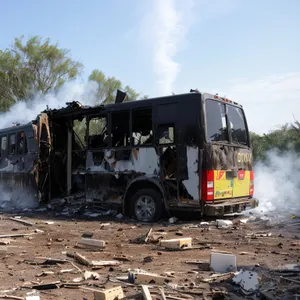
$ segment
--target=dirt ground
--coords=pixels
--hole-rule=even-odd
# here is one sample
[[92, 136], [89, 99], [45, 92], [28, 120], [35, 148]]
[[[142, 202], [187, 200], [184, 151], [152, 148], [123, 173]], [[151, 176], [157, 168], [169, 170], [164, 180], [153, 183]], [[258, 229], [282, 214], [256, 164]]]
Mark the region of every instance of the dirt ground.
[[[292, 275], [285, 280], [271, 273], [271, 269], [284, 269], [286, 264], [297, 264], [300, 260], [300, 234], [299, 219], [291, 219], [275, 225], [271, 224], [268, 220], [252, 219], [245, 224], [240, 222], [241, 217], [230, 220], [234, 223], [227, 228], [218, 228], [215, 221], [200, 225], [201, 221], [178, 221], [171, 225], [168, 220], [155, 224], [139, 224], [134, 222], [102, 217], [81, 219], [74, 219], [70, 217], [56, 216], [46, 212], [41, 214], [27, 213], [22, 215], [20, 220], [30, 221], [34, 226], [25, 225], [9, 218], [17, 215], [2, 214], [0, 222], [0, 235], [31, 234], [27, 236], [0, 238], [0, 297], [12, 295], [24, 298], [32, 293], [32, 287], [42, 284], [56, 282], [56, 286], [37, 291], [41, 299], [94, 299], [93, 289], [108, 288], [122, 285], [125, 295], [138, 295], [141, 291], [140, 286], [126, 282], [128, 270], [139, 268], [146, 271], [168, 277], [173, 284], [164, 285], [166, 299], [218, 299], [239, 299], [247, 299], [241, 292], [239, 286], [233, 285], [230, 274], [214, 282], [205, 282], [205, 278], [211, 278], [213, 271], [202, 271], [197, 263], [189, 264], [185, 262], [198, 260], [209, 262], [211, 252], [228, 253], [236, 255], [238, 270], [245, 269], [257, 272], [262, 280], [260, 290], [268, 290], [273, 293], [273, 298], [264, 295], [265, 299], [296, 299], [295, 295], [299, 294], [300, 273]], [[157, 239], [159, 236], [164, 239], [191, 237], [194, 249], [171, 251], [162, 247], [154, 241], [136, 243], [136, 239], [146, 234], [152, 227], [152, 238]], [[67, 254], [78, 252], [90, 260], [100, 260], [120, 262], [117, 266], [104, 266], [94, 270], [89, 266], [85, 266]], [[84, 233], [93, 233], [92, 239], [104, 240], [106, 244], [104, 250], [93, 250], [75, 247]], [[90, 279], [78, 282], [85, 270], [97, 272], [100, 276], [97, 280]], [[156, 290], [150, 290], [153, 299], [163, 299]], [[47, 258], [63, 260], [53, 264]], [[69, 283], [77, 283], [76, 287], [64, 286]], [[249, 299], [260, 299], [262, 293]], [[265, 233], [260, 236], [253, 237], [257, 233]], [[281, 293], [289, 291], [288, 296]], [[60, 270], [68, 270], [64, 274]]]

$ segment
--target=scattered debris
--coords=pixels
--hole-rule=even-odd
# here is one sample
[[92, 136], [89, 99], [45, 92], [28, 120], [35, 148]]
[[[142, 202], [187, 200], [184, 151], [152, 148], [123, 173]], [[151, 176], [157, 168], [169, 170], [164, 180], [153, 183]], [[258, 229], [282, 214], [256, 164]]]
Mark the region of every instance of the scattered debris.
[[124, 294], [123, 290], [121, 286], [119, 286], [113, 288], [101, 291], [94, 291], [94, 299], [97, 300], [111, 300], [122, 299], [125, 297]]
[[18, 234], [8, 234], [0, 235], [0, 239], [6, 238], [10, 238], [25, 237], [35, 235], [35, 233], [20, 233]]
[[251, 295], [256, 293], [258, 291], [259, 287], [259, 285], [258, 276], [256, 272], [246, 271], [241, 270], [241, 271], [237, 273], [233, 279], [232, 279], [234, 283], [239, 285], [240, 286], [243, 293], [243, 294], [247, 295]]
[[100, 275], [96, 272], [85, 271], [83, 275], [84, 279], [86, 280], [91, 279], [98, 280], [100, 279]]
[[227, 220], [217, 219], [216, 222], [218, 228], [227, 228], [232, 226], [233, 224], [233, 222], [229, 220]]
[[92, 238], [93, 237], [93, 233], [89, 232], [86, 232], [82, 234], [82, 238]]
[[82, 238], [76, 245], [76, 247], [82, 248], [87, 246], [91, 248], [98, 248], [103, 249], [105, 246], [105, 241], [99, 240], [88, 238]]
[[152, 300], [152, 299], [148, 286], [144, 285], [141, 285], [142, 291], [143, 296], [145, 300]]
[[228, 272], [235, 271], [237, 266], [236, 265], [236, 257], [235, 255], [219, 253], [211, 253], [210, 258], [210, 268], [214, 271], [219, 273], [223, 273]]
[[19, 297], [10, 295], [5, 295], [7, 294], [3, 295], [0, 295], [0, 299], [11, 299], [20, 300], [24, 300], [24, 298], [23, 297]]
[[169, 278], [155, 274], [151, 273], [143, 272], [129, 272], [128, 276], [128, 280], [130, 283], [137, 284], [147, 284], [160, 285], [164, 285], [164, 283], [168, 283], [172, 281]]
[[1, 239], [0, 241], [0, 245], [9, 245], [11, 242], [11, 240], [9, 239]]
[[16, 222], [20, 223], [27, 226], [33, 226], [34, 224], [28, 221], [23, 220], [15, 217], [10, 217], [9, 219]]
[[56, 282], [44, 283], [38, 285], [34, 285], [30, 287], [33, 289], [40, 290], [57, 289], [59, 284], [60, 284], [60, 281], [54, 281]]
[[123, 219], [123, 215], [120, 213], [116, 215], [116, 218], [119, 219]]
[[144, 242], [147, 243], [149, 239], [149, 235], [150, 236], [152, 232], [152, 228], [150, 228], [150, 229], [146, 235], [144, 239]]
[[81, 264], [85, 266], [91, 267], [108, 266], [115, 266], [120, 264], [120, 262], [118, 261], [108, 261], [100, 260], [98, 261], [94, 260], [90, 260], [81, 254], [77, 252], [73, 253], [67, 253], [67, 256], [74, 258]]
[[175, 249], [182, 250], [190, 248], [192, 248], [192, 238], [179, 238], [179, 239], [161, 240], [160, 242], [160, 246], [164, 247], [168, 249]]
[[184, 263], [189, 264], [195, 264], [197, 265], [199, 270], [205, 271], [209, 271], [210, 269], [210, 262], [201, 261], [199, 260], [190, 260], [192, 261], [187, 261]]
[[[294, 232], [283, 232], [282, 226], [272, 228], [253, 217], [242, 219], [222, 220], [170, 226], [166, 223], [156, 224], [152, 228], [148, 227], [138, 239], [134, 240], [140, 233], [145, 224], [135, 224], [124, 222], [104, 223], [90, 222], [88, 226], [75, 218], [68, 219], [68, 229], [63, 228], [62, 221], [55, 221], [55, 226], [43, 226], [43, 232], [36, 228], [34, 239], [28, 228], [25, 234], [4, 234], [0, 236], [0, 254], [4, 270], [0, 274], [9, 274], [4, 278], [4, 287], [7, 288], [17, 278], [14, 289], [0, 291], [0, 298], [13, 299], [40, 300], [37, 290], [41, 290], [46, 299], [51, 298], [90, 299], [93, 293], [96, 299], [161, 299], [188, 300], [196, 298], [205, 299], [241, 300], [246, 299], [293, 299], [300, 294], [300, 284], [299, 245], [296, 233], [297, 227], [288, 229]], [[4, 224], [10, 224], [4, 233], [22, 231], [6, 216], [0, 220]], [[276, 262], [281, 268], [270, 270], [265, 265], [271, 265], [275, 254], [281, 254], [276, 256]], [[140, 269], [128, 270], [128, 266], [147, 267], [147, 272]], [[34, 290], [22, 297], [21, 292], [27, 288]], [[56, 258], [43, 257], [41, 253], [56, 255]], [[28, 239], [20, 240], [14, 238], [28, 235]], [[16, 222], [23, 221], [21, 217], [13, 217]], [[184, 254], [178, 251], [192, 249]], [[72, 251], [74, 246], [83, 250]], [[91, 238], [100, 234], [100, 239]], [[230, 228], [221, 231], [217, 228]], [[16, 257], [18, 266], [13, 263]], [[45, 223], [45, 221], [39, 221], [35, 224]], [[233, 253], [238, 255], [239, 263]], [[172, 253], [167, 250], [179, 250]], [[249, 265], [246, 271], [244, 265]], [[138, 244], [132, 242], [138, 240]], [[239, 272], [235, 272], [238, 266]]]
[[169, 224], [174, 224], [179, 220], [175, 217], [172, 217], [168, 220]]

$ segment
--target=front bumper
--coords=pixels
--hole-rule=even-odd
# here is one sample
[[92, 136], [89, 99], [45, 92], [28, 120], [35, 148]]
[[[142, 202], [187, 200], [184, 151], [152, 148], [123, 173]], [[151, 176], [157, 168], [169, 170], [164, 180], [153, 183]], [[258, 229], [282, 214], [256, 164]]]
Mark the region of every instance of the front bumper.
[[249, 199], [249, 198], [245, 199], [241, 198], [243, 199], [235, 199], [227, 200], [215, 201], [211, 203], [209, 202], [205, 202], [203, 208], [204, 206], [204, 215], [207, 216], [222, 216], [227, 214], [238, 213], [257, 207], [259, 203], [259, 199], [253, 198]]

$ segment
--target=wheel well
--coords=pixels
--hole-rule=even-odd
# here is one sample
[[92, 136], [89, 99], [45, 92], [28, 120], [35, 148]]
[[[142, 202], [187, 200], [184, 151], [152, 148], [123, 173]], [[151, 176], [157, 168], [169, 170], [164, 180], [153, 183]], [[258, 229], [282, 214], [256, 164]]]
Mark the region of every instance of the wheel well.
[[125, 215], [129, 215], [130, 213], [130, 200], [135, 193], [139, 190], [144, 189], [146, 188], [155, 190], [160, 193], [163, 198], [163, 194], [162, 191], [158, 186], [157, 184], [152, 182], [148, 180], [138, 180], [136, 181], [130, 185], [125, 194], [124, 203], [124, 213]]

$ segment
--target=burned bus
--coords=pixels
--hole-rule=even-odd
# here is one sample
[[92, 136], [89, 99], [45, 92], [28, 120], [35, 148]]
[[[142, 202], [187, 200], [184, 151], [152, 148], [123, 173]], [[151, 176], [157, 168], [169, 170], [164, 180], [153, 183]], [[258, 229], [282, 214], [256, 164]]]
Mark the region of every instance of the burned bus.
[[[69, 103], [66, 108], [55, 110], [47, 110], [40, 114], [33, 126], [36, 154], [31, 173], [35, 180], [40, 200], [46, 201], [80, 191], [84, 193], [86, 202], [105, 207], [117, 206], [124, 214], [145, 222], [157, 221], [164, 213], [170, 214], [174, 209], [197, 211], [202, 215], [219, 216], [229, 213], [240, 212], [251, 206], [255, 206], [259, 203], [253, 196], [254, 186], [251, 148], [248, 127], [244, 111], [241, 105], [225, 98], [193, 90], [189, 93], [129, 102], [124, 102], [125, 94], [119, 91], [114, 104], [86, 107], [77, 102]], [[6, 147], [0, 158], [10, 154]], [[6, 172], [5, 167], [0, 173]]]

